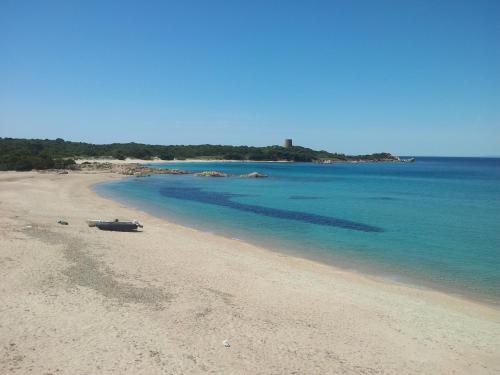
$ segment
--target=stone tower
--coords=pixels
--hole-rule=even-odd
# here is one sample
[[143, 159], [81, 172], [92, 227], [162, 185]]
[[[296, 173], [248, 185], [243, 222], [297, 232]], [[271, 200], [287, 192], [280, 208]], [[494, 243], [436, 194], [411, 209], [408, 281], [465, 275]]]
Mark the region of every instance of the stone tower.
[[292, 139], [285, 139], [284, 142], [284, 147], [287, 148], [291, 147], [293, 146]]

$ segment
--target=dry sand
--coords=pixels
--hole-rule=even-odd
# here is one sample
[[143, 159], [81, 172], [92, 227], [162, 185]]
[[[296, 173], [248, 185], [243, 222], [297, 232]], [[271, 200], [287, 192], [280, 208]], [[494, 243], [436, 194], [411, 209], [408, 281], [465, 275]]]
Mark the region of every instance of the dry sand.
[[167, 163], [170, 161], [165, 161], [157, 158], [150, 160], [130, 158], [127, 158], [123, 160], [119, 159], [107, 158], [86, 158], [82, 159], [77, 159], [74, 161], [78, 164], [99, 162], [100, 163], [123, 164], [138, 163], [138, 164], [159, 163]]
[[[500, 374], [500, 310], [428, 290], [416, 289], [354, 274], [310, 261], [282, 255], [241, 242], [201, 232], [158, 219], [97, 196], [90, 189], [90, 185], [120, 177], [115, 175], [72, 173], [68, 175], [2, 172], [0, 178], [0, 374], [219, 374]], [[146, 225], [142, 233], [104, 232], [86, 225], [85, 218], [140, 219]], [[69, 221], [68, 227], [56, 224], [60, 217]], [[222, 342], [227, 339], [231, 347], [226, 348]]]

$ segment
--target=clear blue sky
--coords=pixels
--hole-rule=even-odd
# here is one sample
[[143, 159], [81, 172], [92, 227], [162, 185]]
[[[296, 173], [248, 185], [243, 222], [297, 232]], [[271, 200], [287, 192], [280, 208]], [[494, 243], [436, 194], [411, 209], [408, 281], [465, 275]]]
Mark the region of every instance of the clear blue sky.
[[102, 1], [36, 1], [0, 0], [0, 136], [67, 139], [100, 143], [133, 141], [160, 144], [198, 144], [202, 143], [264, 145], [281, 143], [283, 138], [290, 137], [299, 145], [349, 153], [388, 152], [419, 155], [500, 155], [500, 1], [461, 0], [327, 1]]

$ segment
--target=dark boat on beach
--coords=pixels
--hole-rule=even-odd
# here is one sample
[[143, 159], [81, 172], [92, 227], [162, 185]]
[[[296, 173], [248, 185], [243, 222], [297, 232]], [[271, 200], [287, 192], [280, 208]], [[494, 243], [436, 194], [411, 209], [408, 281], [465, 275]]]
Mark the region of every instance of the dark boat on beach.
[[91, 224], [101, 230], [116, 231], [128, 232], [133, 231], [138, 231], [136, 230], [143, 227], [137, 220], [131, 221], [120, 221], [117, 219], [114, 221], [96, 221]]

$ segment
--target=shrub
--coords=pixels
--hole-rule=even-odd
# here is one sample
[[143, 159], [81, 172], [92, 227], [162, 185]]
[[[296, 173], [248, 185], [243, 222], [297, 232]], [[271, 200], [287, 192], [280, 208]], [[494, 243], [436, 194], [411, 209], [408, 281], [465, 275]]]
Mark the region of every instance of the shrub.
[[126, 158], [125, 154], [120, 150], [116, 150], [113, 154], [113, 157], [119, 160], [125, 160]]

